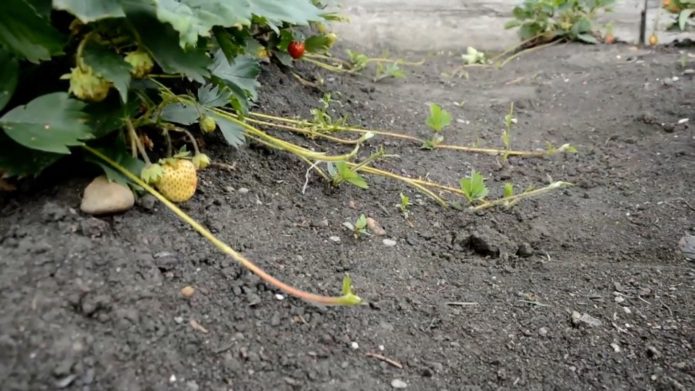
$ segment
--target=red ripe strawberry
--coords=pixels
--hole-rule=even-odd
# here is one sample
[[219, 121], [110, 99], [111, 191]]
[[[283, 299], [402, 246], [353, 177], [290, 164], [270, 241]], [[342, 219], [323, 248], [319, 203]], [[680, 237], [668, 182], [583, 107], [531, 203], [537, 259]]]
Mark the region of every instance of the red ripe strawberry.
[[288, 52], [293, 59], [297, 59], [301, 58], [304, 54], [305, 48], [304, 43], [299, 41], [293, 41], [289, 43], [288, 48], [287, 47]]

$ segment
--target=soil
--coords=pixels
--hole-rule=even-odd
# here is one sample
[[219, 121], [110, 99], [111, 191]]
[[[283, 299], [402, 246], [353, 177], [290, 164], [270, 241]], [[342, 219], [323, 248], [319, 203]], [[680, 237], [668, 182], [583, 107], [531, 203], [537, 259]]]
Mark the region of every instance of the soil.
[[[513, 100], [519, 118], [512, 137], [515, 149], [532, 150], [571, 142], [580, 153], [544, 159], [511, 159], [506, 165], [497, 157], [448, 151], [422, 151], [417, 144], [380, 138], [370, 141], [370, 149], [383, 142], [394, 157], [377, 166], [454, 185], [473, 168], [485, 174], [493, 196], [500, 196], [503, 183], [511, 181], [520, 189], [562, 179], [576, 186], [520, 203], [510, 210], [498, 209], [478, 214], [443, 208], [401, 183], [369, 176], [369, 190], [346, 186], [334, 190], [313, 173], [303, 194], [307, 164], [285, 153], [257, 146], [232, 149], [212, 138], [205, 147], [215, 159], [236, 167], [232, 170], [212, 168], [202, 172], [198, 195], [182, 207], [222, 239], [283, 280], [311, 291], [336, 295], [346, 271], [353, 277], [355, 291], [369, 303], [355, 308], [318, 307], [277, 293], [218, 251], [161, 205], [144, 196], [127, 214], [98, 218], [79, 213], [80, 193], [96, 171], [71, 171], [69, 179], [58, 170], [0, 199], [0, 375], [3, 390], [382, 390], [404, 387], [415, 390], [561, 389], [566, 390], [695, 390], [695, 269], [677, 249], [678, 238], [695, 227], [695, 83], [682, 64], [694, 69], [693, 48], [644, 49], [627, 46], [559, 45], [524, 56], [502, 69], [470, 67], [468, 77], [448, 77], [461, 62], [458, 54], [432, 54], [424, 66], [409, 69], [409, 78], [372, 83], [369, 78], [322, 73], [325, 91], [333, 92], [336, 110], [354, 124], [425, 136], [426, 102], [438, 102], [454, 114], [454, 124], [444, 132], [448, 144], [499, 146], [503, 117]], [[308, 116], [322, 93], [269, 66], [264, 70], [258, 110], [276, 114]], [[355, 239], [342, 223], [355, 220], [363, 212], [384, 226], [388, 236]], [[415, 202], [406, 221], [396, 208], [401, 191]], [[345, 150], [282, 133], [276, 133], [309, 147]], [[179, 291], [188, 284], [196, 289], [188, 300]], [[316, 73], [313, 68], [299, 67], [307, 78]], [[384, 245], [383, 238], [395, 240], [395, 246]]]

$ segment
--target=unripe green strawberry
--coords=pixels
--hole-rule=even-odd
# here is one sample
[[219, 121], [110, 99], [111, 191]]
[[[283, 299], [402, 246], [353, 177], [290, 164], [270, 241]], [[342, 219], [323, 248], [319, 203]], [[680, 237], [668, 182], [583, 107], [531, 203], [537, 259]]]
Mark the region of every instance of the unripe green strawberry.
[[211, 163], [210, 158], [205, 154], [199, 153], [194, 156], [191, 160], [196, 169], [201, 170], [207, 168], [210, 164]]
[[182, 159], [167, 159], [162, 165], [163, 172], [159, 180], [155, 186], [160, 193], [172, 202], [183, 202], [189, 200], [195, 193], [197, 186], [197, 175], [195, 166], [190, 160]]
[[111, 84], [111, 83], [92, 71], [91, 67], [81, 67], [72, 68], [70, 75], [65, 75], [61, 78], [69, 78], [70, 82], [69, 92], [73, 94], [78, 98], [82, 100], [96, 102], [104, 100], [108, 94]]
[[150, 72], [154, 66], [153, 60], [147, 52], [140, 50], [130, 52], [125, 56], [124, 60], [132, 66], [130, 73], [136, 78], [142, 78], [150, 73]]
[[326, 41], [329, 48], [330, 48], [334, 45], [337, 40], [337, 36], [335, 33], [331, 32], [326, 35]]
[[204, 133], [209, 133], [213, 132], [216, 128], [216, 123], [215, 119], [209, 116], [207, 116], [203, 115], [200, 120], [199, 124], [201, 129]]

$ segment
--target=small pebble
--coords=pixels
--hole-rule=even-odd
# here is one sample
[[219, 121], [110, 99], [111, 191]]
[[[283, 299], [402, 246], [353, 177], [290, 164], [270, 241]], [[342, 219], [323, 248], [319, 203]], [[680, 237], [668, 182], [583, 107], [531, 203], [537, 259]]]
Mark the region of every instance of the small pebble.
[[396, 245], [398, 243], [395, 240], [391, 239], [383, 239], [383, 244], [388, 247], [392, 247]]
[[350, 345], [351, 349], [356, 350], [360, 347], [359, 346], [357, 342], [353, 341]]
[[174, 321], [178, 324], [184, 323], [183, 322], [183, 317], [179, 316], [175, 316], [177, 317], [174, 317]]
[[614, 300], [615, 300], [616, 303], [623, 303], [625, 301], [624, 297], [620, 296], [616, 296]]
[[386, 232], [382, 226], [374, 219], [368, 216], [367, 221], [367, 226], [369, 230], [373, 233], [378, 236], [382, 236], [386, 235]]
[[196, 289], [191, 286], [186, 286], [182, 288], [180, 292], [183, 297], [187, 299], [191, 298], [194, 294]]
[[341, 241], [340, 237], [336, 236], [331, 236], [330, 235], [329, 240], [335, 243], [340, 243]]
[[407, 383], [400, 379], [393, 379], [391, 383], [391, 386], [395, 389], [404, 389], [408, 387]]
[[629, 309], [631, 308], [625, 307], [623, 307], [623, 310], [625, 314], [630, 314], [633, 312]]
[[240, 194], [245, 194], [249, 193], [250, 190], [248, 188], [242, 187], [237, 190], [237, 192]]
[[280, 301], [285, 299], [285, 296], [281, 294], [275, 294], [275, 298]]
[[542, 336], [547, 336], [548, 333], [548, 329], [545, 327], [541, 327], [539, 330], [539, 334]]
[[169, 382], [174, 383], [178, 380], [177, 379], [175, 375], [173, 374], [172, 374], [169, 379]]
[[614, 343], [612, 343], [609, 345], [613, 348], [614, 352], [619, 353], [621, 350], [618, 344]]

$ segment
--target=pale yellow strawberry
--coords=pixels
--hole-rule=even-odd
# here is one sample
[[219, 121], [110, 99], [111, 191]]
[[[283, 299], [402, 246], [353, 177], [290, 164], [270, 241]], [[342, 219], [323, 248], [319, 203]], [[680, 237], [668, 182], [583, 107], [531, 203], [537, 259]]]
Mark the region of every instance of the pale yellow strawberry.
[[182, 159], [167, 159], [162, 165], [163, 173], [155, 185], [158, 191], [168, 199], [174, 202], [183, 202], [189, 200], [195, 193], [197, 186], [197, 174], [195, 166], [190, 160]]

